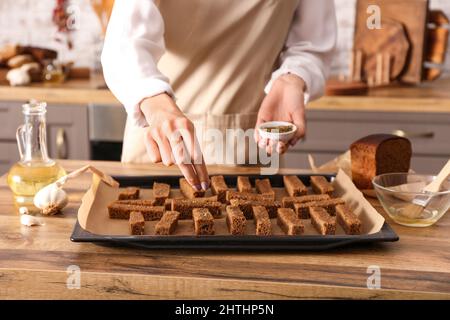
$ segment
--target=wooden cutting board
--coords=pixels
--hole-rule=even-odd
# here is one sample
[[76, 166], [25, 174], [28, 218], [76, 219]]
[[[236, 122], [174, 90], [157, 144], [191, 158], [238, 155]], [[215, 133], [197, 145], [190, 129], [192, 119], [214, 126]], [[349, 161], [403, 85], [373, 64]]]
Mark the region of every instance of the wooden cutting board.
[[377, 55], [388, 53], [391, 57], [391, 64], [390, 79], [393, 80], [398, 78], [404, 70], [407, 64], [407, 60], [411, 47], [403, 25], [399, 22], [389, 19], [382, 19], [382, 24], [383, 28], [378, 30], [371, 30], [365, 29], [357, 33], [355, 40], [355, 50], [360, 50], [364, 53], [363, 72], [363, 78], [375, 77], [377, 65]]
[[382, 21], [395, 21], [402, 24], [410, 44], [410, 49], [405, 62], [405, 68], [398, 78], [402, 81], [409, 83], [418, 83], [423, 79], [424, 69], [423, 67], [426, 36], [426, 30], [428, 10], [428, 0], [358, 0], [356, 8], [355, 43], [355, 47], [373, 47], [370, 51], [378, 51], [377, 43], [372, 43], [362, 44], [365, 40], [364, 34], [381, 31], [379, 30], [369, 30], [367, 27], [367, 20], [369, 16], [366, 9], [371, 5], [378, 5], [381, 10]]
[[326, 88], [325, 92], [326, 96], [340, 96], [344, 95], [348, 96], [355, 95], [365, 95], [368, 90], [368, 85], [365, 83], [360, 81], [358, 82], [354, 81], [348, 82], [350, 81], [344, 81], [334, 78], [330, 78], [326, 84]]

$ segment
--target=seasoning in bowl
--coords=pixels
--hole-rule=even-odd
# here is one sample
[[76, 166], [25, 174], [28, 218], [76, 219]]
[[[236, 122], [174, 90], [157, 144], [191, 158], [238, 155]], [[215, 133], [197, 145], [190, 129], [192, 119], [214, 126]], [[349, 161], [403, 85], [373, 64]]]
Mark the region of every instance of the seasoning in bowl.
[[293, 130], [293, 127], [291, 126], [273, 126], [269, 127], [265, 127], [261, 129], [268, 132], [272, 132], [283, 133], [289, 132]]
[[296, 131], [297, 131], [297, 127], [293, 124], [289, 122], [281, 121], [269, 121], [271, 122], [266, 122], [259, 125], [258, 128], [259, 135], [264, 139], [268, 139], [274, 141], [282, 141], [286, 142], [290, 140], [294, 136]]

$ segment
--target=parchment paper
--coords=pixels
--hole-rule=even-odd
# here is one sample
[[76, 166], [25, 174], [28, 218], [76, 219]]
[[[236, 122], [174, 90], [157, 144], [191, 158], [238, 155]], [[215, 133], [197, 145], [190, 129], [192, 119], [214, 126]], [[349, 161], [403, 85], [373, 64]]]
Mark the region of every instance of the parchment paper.
[[[84, 196], [78, 212], [78, 219], [82, 228], [92, 233], [100, 235], [130, 235], [128, 220], [118, 220], [109, 218], [107, 207], [110, 203], [116, 200], [121, 189], [112, 185], [108, 184], [94, 173], [91, 187]], [[359, 216], [362, 222], [364, 234], [370, 234], [378, 232], [382, 227], [385, 219], [375, 210], [354, 185], [349, 177], [341, 170], [337, 175], [333, 182], [335, 189], [335, 195], [343, 198], [354, 212]], [[175, 235], [194, 235], [192, 221], [188, 220], [180, 220], [179, 225], [175, 232]], [[224, 217], [215, 220], [215, 227], [216, 235], [229, 235]], [[145, 235], [154, 235], [154, 225], [158, 222], [154, 221], [146, 221]], [[305, 227], [305, 235], [313, 235], [317, 233], [311, 225], [310, 220], [303, 220]], [[282, 235], [284, 234], [277, 224], [276, 219], [272, 219], [273, 235]], [[253, 220], [248, 220], [247, 225], [246, 234], [250, 235], [255, 234], [255, 229]], [[152, 191], [149, 189], [141, 189], [141, 199], [152, 199]], [[281, 188], [275, 188], [277, 200], [288, 194]], [[171, 198], [182, 197], [178, 190], [171, 190]], [[345, 234], [341, 227], [337, 226], [336, 234]], [[209, 190], [206, 196], [210, 195]]]
[[333, 159], [319, 166], [316, 165], [314, 157], [310, 154], [308, 154], [308, 160], [311, 168], [313, 172], [318, 173], [336, 173], [340, 170], [342, 170], [350, 177], [352, 177], [351, 168], [351, 158], [350, 149], [344, 153]]

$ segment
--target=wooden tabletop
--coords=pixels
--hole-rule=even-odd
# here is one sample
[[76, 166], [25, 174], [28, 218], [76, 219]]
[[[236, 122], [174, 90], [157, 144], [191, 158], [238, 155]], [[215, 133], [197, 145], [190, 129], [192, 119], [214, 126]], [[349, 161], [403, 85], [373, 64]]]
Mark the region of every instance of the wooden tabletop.
[[[69, 239], [74, 224], [81, 197], [90, 185], [90, 175], [84, 175], [78, 180], [69, 182], [66, 189], [69, 193], [70, 203], [63, 215], [44, 218], [45, 226], [29, 228], [21, 225], [12, 203], [12, 195], [7, 186], [4, 177], [0, 178], [0, 298], [75, 299], [97, 298], [105, 299], [235, 299], [352, 298], [356, 299], [367, 298], [373, 299], [390, 298], [402, 299], [419, 298], [450, 299], [450, 217], [447, 213], [436, 225], [426, 228], [409, 228], [400, 226], [387, 219], [400, 237], [400, 242], [357, 246], [326, 252], [236, 252], [177, 250], [153, 250], [109, 247], [85, 243], [72, 243]], [[155, 166], [127, 165], [111, 162], [94, 162], [95, 166], [111, 174], [177, 174], [178, 170]], [[81, 271], [81, 289], [67, 289], [68, 266], [77, 265]], [[368, 270], [369, 266], [379, 266], [381, 273], [381, 289], [367, 289]], [[224, 167], [210, 167], [210, 173], [248, 173], [255, 169]], [[64, 161], [63, 166], [70, 171], [86, 163], [79, 161]], [[377, 209], [384, 214], [377, 201], [371, 200]], [[299, 170], [286, 170], [291, 174]]]
[[[308, 110], [359, 111], [408, 112], [450, 113], [450, 78], [444, 78], [431, 82], [427, 82], [416, 86], [395, 84], [388, 87], [372, 89], [365, 95], [357, 96], [326, 96], [307, 105]], [[54, 104], [75, 105], [97, 104], [120, 105], [119, 102], [107, 88], [101, 75], [93, 74], [90, 80], [69, 80], [62, 84], [49, 84], [35, 83], [29, 86], [21, 87], [11, 87], [4, 83], [0, 83], [0, 99], [4, 101], [18, 101], [22, 102], [34, 99]]]

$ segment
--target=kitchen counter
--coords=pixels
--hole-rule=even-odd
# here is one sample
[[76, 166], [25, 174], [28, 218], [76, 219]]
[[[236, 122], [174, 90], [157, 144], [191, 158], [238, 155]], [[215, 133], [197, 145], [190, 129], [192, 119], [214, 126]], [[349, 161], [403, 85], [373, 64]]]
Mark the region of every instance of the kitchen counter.
[[450, 105], [450, 78], [444, 78], [431, 82], [425, 82], [417, 86], [396, 84], [390, 86], [371, 89], [365, 95], [357, 96], [326, 96], [318, 100], [311, 103], [308, 107], [313, 110], [348, 111], [387, 112], [417, 112], [440, 113], [450, 113]]
[[91, 103], [96, 104], [120, 105], [119, 102], [107, 88], [101, 75], [94, 75], [88, 80], [69, 80], [61, 84], [55, 84], [33, 83], [29, 86], [17, 87], [12, 87], [4, 83], [0, 83], [0, 99], [4, 101], [27, 101], [31, 99], [42, 101], [46, 101], [47, 103], [75, 105], [86, 105]]
[[[21, 225], [12, 203], [12, 195], [6, 185], [5, 176], [0, 179], [0, 298], [75, 299], [99, 298], [110, 299], [126, 298], [137, 299], [249, 299], [332, 298], [378, 299], [382, 298], [405, 299], [423, 298], [450, 299], [450, 214], [443, 217], [435, 226], [426, 228], [409, 228], [396, 225], [387, 218], [400, 237], [400, 242], [357, 246], [326, 252], [244, 252], [176, 250], [152, 250], [108, 247], [84, 243], [71, 243], [69, 238], [76, 219], [77, 208], [82, 196], [89, 186], [91, 177], [84, 174], [79, 180], [69, 182], [66, 189], [69, 193], [70, 203], [63, 215], [45, 218], [45, 226], [29, 228]], [[97, 162], [93, 164], [109, 174], [178, 174], [177, 169], [158, 166], [127, 165], [111, 162]], [[65, 269], [73, 264], [81, 268], [81, 290], [69, 290], [66, 286], [68, 275]], [[366, 286], [369, 266], [379, 266], [381, 271], [381, 289], [369, 290]], [[210, 173], [249, 173], [255, 170], [250, 168], [211, 167]], [[62, 161], [63, 166], [69, 171], [87, 164], [81, 161]], [[378, 201], [372, 199], [374, 206], [383, 213]], [[289, 174], [300, 170], [284, 170]]]
[[[396, 85], [370, 90], [366, 95], [358, 96], [327, 96], [309, 104], [307, 108], [313, 110], [373, 111], [396, 112], [434, 112], [450, 113], [450, 78], [444, 78], [433, 82], [424, 83], [418, 86]], [[0, 99], [4, 101], [26, 101], [33, 98], [51, 103], [64, 104], [85, 105], [90, 103], [95, 104], [121, 105], [106, 87], [103, 78], [95, 74], [90, 80], [70, 80], [62, 84], [54, 85], [46, 85], [39, 83], [24, 87], [12, 87], [0, 82]]]

